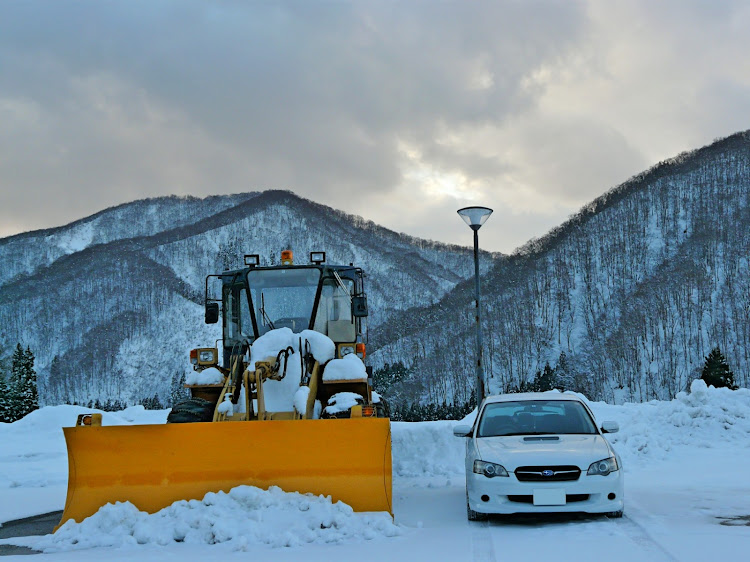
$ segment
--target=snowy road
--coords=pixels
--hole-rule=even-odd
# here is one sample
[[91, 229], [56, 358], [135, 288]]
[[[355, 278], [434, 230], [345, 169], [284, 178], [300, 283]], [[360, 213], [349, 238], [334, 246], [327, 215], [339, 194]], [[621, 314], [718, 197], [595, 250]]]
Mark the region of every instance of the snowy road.
[[[424, 559], [482, 561], [555, 559], [560, 560], [647, 560], [652, 561], [726, 559], [742, 560], [750, 558], [750, 527], [724, 526], [719, 516], [723, 508], [711, 499], [712, 490], [701, 493], [691, 487], [640, 486], [634, 483], [628, 490], [626, 516], [619, 520], [593, 516], [556, 516], [498, 517], [482, 523], [469, 523], [465, 518], [464, 488], [458, 484], [439, 488], [416, 488], [407, 485], [399, 488], [395, 507], [398, 521], [414, 530], [409, 533], [420, 546], [420, 552]], [[388, 548], [392, 559], [407, 560], [412, 541], [408, 535]], [[738, 496], [727, 508], [733, 513], [742, 506], [749, 512], [750, 485], [735, 489]], [[723, 490], [718, 497], [726, 498], [727, 490]]]
[[[289, 561], [380, 560], [522, 561], [526, 560], [663, 561], [750, 560], [750, 484], [745, 467], [750, 466], [750, 390], [734, 392], [695, 388], [693, 393], [668, 402], [615, 406], [592, 404], [598, 419], [617, 420], [623, 430], [610, 438], [624, 460], [626, 497], [625, 517], [620, 520], [597, 516], [498, 517], [478, 524], [466, 521], [461, 455], [463, 442], [451, 435], [452, 421], [393, 425], [395, 526], [354, 514], [337, 515], [345, 532], [337, 534], [338, 522], [328, 532], [315, 522], [315, 533], [302, 544], [289, 547], [278, 546], [284, 532], [303, 517], [300, 510], [288, 509], [294, 500], [283, 497], [247, 506], [245, 512], [203, 513], [204, 505], [191, 511], [212, 525], [211, 538], [222, 532], [230, 538], [218, 545], [206, 540], [176, 542], [171, 537], [182, 521], [173, 515], [166, 532], [153, 529], [166, 522], [149, 519], [140, 530], [117, 512], [101, 524], [55, 546], [64, 550], [39, 555], [43, 560], [76, 561], [164, 560], [249, 559]], [[62, 508], [66, 464], [59, 423], [75, 413], [70, 406], [46, 409], [15, 424], [0, 424], [0, 522]], [[129, 423], [155, 423], [155, 413], [131, 411], [119, 415]], [[2, 540], [0, 542], [32, 546], [44, 545], [41, 538]], [[325, 521], [333, 511], [330, 504], [317, 507]], [[232, 525], [239, 517], [249, 521], [250, 531]], [[116, 542], [117, 536], [132, 540], [132, 544]], [[120, 535], [111, 534], [115, 525]]]

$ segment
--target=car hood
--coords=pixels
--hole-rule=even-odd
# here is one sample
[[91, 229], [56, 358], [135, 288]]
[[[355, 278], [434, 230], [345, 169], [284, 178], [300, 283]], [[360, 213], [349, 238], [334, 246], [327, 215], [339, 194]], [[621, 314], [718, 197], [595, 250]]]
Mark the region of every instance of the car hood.
[[477, 438], [476, 442], [480, 460], [502, 464], [507, 470], [512, 471], [521, 466], [560, 465], [576, 465], [585, 471], [591, 463], [608, 457], [613, 454], [607, 441], [600, 435], [591, 435], [528, 436], [513, 436]]

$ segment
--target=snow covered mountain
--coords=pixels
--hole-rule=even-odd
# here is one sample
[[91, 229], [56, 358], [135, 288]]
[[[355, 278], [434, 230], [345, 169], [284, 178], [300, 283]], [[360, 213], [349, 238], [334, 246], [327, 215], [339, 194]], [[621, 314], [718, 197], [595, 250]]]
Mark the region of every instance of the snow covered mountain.
[[[371, 311], [370, 327], [383, 323], [396, 312], [415, 305], [432, 304], [473, 272], [470, 249], [422, 240], [399, 234], [352, 216], [278, 190], [201, 199], [170, 197], [136, 202], [110, 209], [60, 228], [28, 233], [0, 240], [0, 253], [6, 266], [0, 278], [0, 342], [7, 351], [20, 342], [34, 351], [43, 403], [117, 399], [133, 402], [158, 393], [163, 400], [189, 367], [187, 353], [192, 347], [212, 344], [219, 335], [216, 327], [203, 324], [203, 298], [205, 275], [241, 265], [244, 253], [258, 253], [267, 262], [284, 250], [291, 247], [299, 258], [314, 250], [325, 250], [330, 263], [356, 263], [368, 272], [368, 293]], [[485, 260], [487, 270], [493, 258], [487, 253]]]
[[49, 265], [60, 257], [80, 251], [90, 246], [138, 236], [150, 236], [166, 230], [193, 223], [253, 197], [257, 192], [225, 196], [213, 196], [205, 198], [171, 196], [137, 201], [108, 209], [61, 227], [28, 232], [0, 239], [0, 254], [5, 260], [5, 266], [0, 272], [0, 285], [17, 276], [28, 275], [41, 268]]
[[[747, 387], [750, 377], [750, 131], [734, 135], [703, 148], [662, 163], [609, 191], [541, 239], [533, 240], [506, 259], [499, 260], [483, 278], [483, 325], [485, 366], [492, 391], [508, 390], [528, 381], [548, 363], [567, 386], [594, 398], [617, 402], [672, 398], [700, 375], [705, 356], [717, 345], [724, 353], [739, 385]], [[412, 367], [414, 392], [434, 402], [467, 400], [473, 384], [474, 360], [473, 285], [464, 281], [438, 303], [397, 316], [373, 332], [370, 360], [376, 367], [399, 360]]]
[[[474, 358], [473, 290], [471, 249], [412, 238], [281, 190], [200, 199], [171, 197], [139, 201], [110, 209], [66, 226], [0, 239], [0, 256], [5, 267], [0, 273], [0, 344], [8, 351], [19, 342], [35, 351], [42, 400], [49, 404], [64, 400], [119, 399], [132, 402], [157, 393], [164, 399], [188, 367], [186, 350], [213, 342], [218, 336], [216, 327], [202, 324], [204, 275], [241, 265], [243, 253], [259, 253], [266, 264], [287, 247], [304, 257], [312, 250], [326, 250], [329, 263], [356, 263], [367, 271], [371, 316], [368, 360], [376, 367], [402, 360], [413, 372], [400, 395], [435, 403], [467, 401], [473, 384]], [[556, 229], [507, 256], [482, 255], [485, 363], [492, 391], [515, 389], [549, 364], [565, 386], [608, 401], [668, 399], [690, 386], [710, 350], [719, 345], [741, 386], [749, 386], [750, 359], [750, 132], [743, 132], [662, 163], [604, 194]]]

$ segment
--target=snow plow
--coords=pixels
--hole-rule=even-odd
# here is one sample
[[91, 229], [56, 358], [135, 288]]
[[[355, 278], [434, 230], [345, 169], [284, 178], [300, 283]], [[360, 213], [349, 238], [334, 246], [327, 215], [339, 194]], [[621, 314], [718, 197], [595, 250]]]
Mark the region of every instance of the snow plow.
[[[330, 496], [351, 506], [355, 511], [386, 511], [392, 514], [391, 481], [391, 438], [387, 404], [372, 388], [372, 369], [365, 366], [364, 322], [368, 314], [363, 271], [358, 267], [325, 264], [325, 252], [310, 252], [310, 264], [294, 265], [291, 252], [285, 251], [280, 265], [260, 266], [259, 255], [246, 255], [244, 268], [206, 277], [206, 323], [222, 322], [222, 338], [217, 346], [191, 350], [192, 373], [185, 381], [191, 397], [173, 406], [165, 425], [101, 426], [101, 415], [81, 415], [75, 427], [64, 428], [69, 460], [68, 494], [60, 525], [69, 520], [81, 521], [109, 502], [128, 501], [151, 514], [179, 500], [201, 499], [207, 492], [228, 491], [237, 485], [277, 486], [286, 491]], [[221, 296], [210, 297], [209, 282], [221, 285]]]

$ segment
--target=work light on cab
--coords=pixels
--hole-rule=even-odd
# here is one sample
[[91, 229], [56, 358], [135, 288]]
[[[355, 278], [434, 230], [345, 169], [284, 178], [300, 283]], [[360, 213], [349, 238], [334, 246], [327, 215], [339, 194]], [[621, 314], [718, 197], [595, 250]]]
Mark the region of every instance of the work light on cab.
[[195, 367], [204, 367], [214, 365], [218, 363], [218, 350], [215, 348], [198, 348], [190, 351], [190, 363]]

